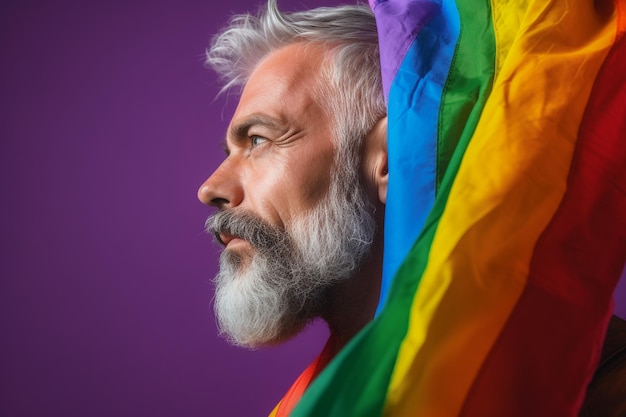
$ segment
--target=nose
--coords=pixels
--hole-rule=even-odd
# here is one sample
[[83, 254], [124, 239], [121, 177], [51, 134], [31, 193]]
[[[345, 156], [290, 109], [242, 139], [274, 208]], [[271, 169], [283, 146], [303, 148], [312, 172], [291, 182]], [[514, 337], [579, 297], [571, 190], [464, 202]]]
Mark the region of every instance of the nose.
[[240, 180], [235, 173], [236, 171], [232, 169], [231, 164], [228, 159], [223, 162], [201, 186], [198, 191], [198, 199], [204, 204], [222, 209], [226, 209], [235, 207], [239, 205], [243, 199], [243, 190], [241, 186]]

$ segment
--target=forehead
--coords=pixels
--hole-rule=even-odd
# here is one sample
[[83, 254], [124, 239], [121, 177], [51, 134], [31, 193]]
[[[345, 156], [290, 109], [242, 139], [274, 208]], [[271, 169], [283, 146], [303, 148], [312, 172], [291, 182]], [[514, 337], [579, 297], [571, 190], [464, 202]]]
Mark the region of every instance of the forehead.
[[251, 74], [243, 90], [232, 121], [234, 123], [253, 114], [265, 114], [277, 120], [289, 121], [295, 118], [322, 117], [320, 104], [316, 97], [321, 78], [320, 74], [323, 67], [324, 53], [322, 47], [308, 44], [296, 43], [284, 47], [271, 53], [261, 61]]

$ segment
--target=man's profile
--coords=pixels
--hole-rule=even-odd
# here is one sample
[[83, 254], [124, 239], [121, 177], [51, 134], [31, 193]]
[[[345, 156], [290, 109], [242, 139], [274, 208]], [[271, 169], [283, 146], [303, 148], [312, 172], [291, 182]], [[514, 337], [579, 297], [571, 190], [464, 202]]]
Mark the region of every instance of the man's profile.
[[[208, 60], [229, 77], [227, 83], [246, 83], [226, 136], [226, 160], [199, 189], [199, 199], [220, 209], [207, 223], [208, 228], [225, 247], [216, 281], [216, 311], [222, 331], [236, 344], [254, 347], [280, 342], [292, 336], [314, 317], [324, 317], [339, 348], [373, 317], [377, 303], [382, 261], [382, 228], [387, 175], [385, 136], [385, 112], [378, 60], [376, 31], [373, 17], [366, 7], [345, 7], [303, 17], [300, 24], [296, 13], [289, 27], [275, 9], [271, 6], [263, 21], [273, 39], [248, 39], [243, 21], [239, 22], [240, 28], [225, 32], [215, 43]], [[236, 56], [230, 45], [239, 43], [246, 56]], [[310, 36], [296, 35], [306, 29], [310, 27]]]
[[[207, 221], [207, 229], [223, 247], [216, 283], [215, 310], [221, 332], [236, 345], [255, 347], [277, 344], [297, 334], [310, 321], [319, 317], [327, 321], [331, 336], [322, 354], [299, 378], [272, 415], [287, 416], [314, 379], [328, 367], [296, 411], [300, 415], [412, 415], [418, 411], [427, 415], [576, 415], [599, 358], [601, 342], [611, 313], [608, 301], [625, 260], [619, 245], [599, 250], [595, 241], [626, 205], [615, 189], [614, 167], [620, 164], [619, 122], [582, 123], [597, 114], [593, 101], [619, 103], [624, 97], [605, 96], [621, 64], [602, 51], [612, 47], [617, 16], [600, 9], [596, 20], [586, 17], [585, 11], [560, 10], [562, 3], [542, 14], [539, 2], [515, 7], [520, 16], [514, 25], [498, 21], [472, 26], [480, 16], [468, 3], [392, 1], [371, 3], [376, 15], [366, 6], [345, 6], [282, 14], [272, 0], [259, 16], [239, 15], [214, 39], [206, 61], [222, 78], [226, 89], [241, 87], [239, 102], [225, 136], [226, 159], [198, 189], [199, 200], [218, 209]], [[422, 221], [405, 222], [404, 227], [418, 229], [406, 247], [406, 261], [396, 269], [391, 285], [383, 277], [383, 253], [395, 242], [388, 225], [404, 212], [387, 201], [392, 196], [417, 200], [424, 194], [433, 194]], [[537, 74], [551, 78], [555, 68], [576, 73], [574, 65], [596, 75], [579, 80], [581, 92], [569, 101], [553, 98], [567, 88], [555, 84], [550, 94], [527, 83]], [[596, 126], [601, 125], [615, 150], [606, 154], [607, 169], [591, 187], [586, 178], [599, 172], [584, 161], [595, 156]], [[551, 33], [550, 26], [597, 25], [588, 38]], [[606, 288], [598, 290], [586, 270], [598, 256], [605, 267]], [[538, 19], [538, 34], [514, 26], [524, 19]], [[415, 189], [391, 188], [394, 176], [419, 185]], [[563, 382], [562, 392], [552, 393], [542, 388], [553, 380]], [[576, 52], [554, 59], [554, 48], [564, 45]], [[539, 62], [531, 72], [518, 56]], [[587, 216], [593, 228], [581, 228], [578, 216]], [[418, 161], [402, 154], [419, 148]], [[483, 17], [491, 15], [490, 5], [482, 5]], [[421, 186], [424, 178], [432, 182], [432, 191]], [[410, 24], [393, 20], [406, 14]], [[565, 368], [568, 359], [582, 361]], [[580, 341], [570, 337], [580, 331]]]

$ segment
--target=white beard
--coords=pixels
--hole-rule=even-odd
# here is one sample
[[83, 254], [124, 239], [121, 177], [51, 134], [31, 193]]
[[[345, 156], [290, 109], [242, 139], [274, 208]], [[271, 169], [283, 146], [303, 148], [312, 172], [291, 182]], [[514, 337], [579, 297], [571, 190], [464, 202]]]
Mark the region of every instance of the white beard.
[[[215, 235], [222, 231], [238, 236], [249, 242], [252, 248], [248, 253], [242, 254], [226, 248], [220, 258], [220, 270], [215, 279], [216, 290], [214, 306], [220, 332], [234, 344], [251, 348], [278, 343], [295, 335], [311, 320], [323, 314], [329, 291], [338, 283], [352, 277], [368, 253], [375, 234], [373, 209], [360, 185], [355, 181], [349, 193], [345, 188], [331, 185], [328, 198], [320, 202], [318, 206], [287, 226], [285, 230], [274, 228], [252, 214], [236, 209], [218, 212], [207, 220], [207, 230]], [[346, 195], [354, 201], [349, 201]]]

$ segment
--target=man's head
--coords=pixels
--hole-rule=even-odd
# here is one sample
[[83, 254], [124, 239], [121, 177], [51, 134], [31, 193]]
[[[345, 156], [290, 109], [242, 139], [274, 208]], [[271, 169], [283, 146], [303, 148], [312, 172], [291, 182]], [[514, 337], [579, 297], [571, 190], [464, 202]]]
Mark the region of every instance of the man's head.
[[386, 192], [385, 110], [379, 71], [375, 21], [369, 9], [362, 7], [323, 8], [301, 13], [282, 14], [271, 1], [261, 17], [241, 16], [233, 19], [230, 26], [214, 40], [206, 61], [224, 78], [226, 87], [245, 85], [226, 137], [227, 158], [198, 191], [200, 200], [219, 209], [207, 222], [207, 227], [225, 247], [220, 262], [220, 272], [216, 278], [216, 311], [221, 330], [238, 345], [255, 346], [279, 342], [295, 334], [312, 318], [326, 314], [328, 296], [338, 284], [354, 276], [368, 256], [372, 244], [382, 225], [382, 206]]

